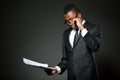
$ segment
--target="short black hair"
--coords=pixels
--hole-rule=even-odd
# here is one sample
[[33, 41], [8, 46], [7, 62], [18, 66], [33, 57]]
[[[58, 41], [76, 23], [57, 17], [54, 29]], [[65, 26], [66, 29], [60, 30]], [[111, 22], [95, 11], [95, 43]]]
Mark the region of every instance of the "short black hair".
[[74, 11], [77, 13], [81, 12], [80, 11], [78, 6], [72, 3], [69, 4], [64, 7], [64, 14], [67, 14], [68, 12], [73, 10]]

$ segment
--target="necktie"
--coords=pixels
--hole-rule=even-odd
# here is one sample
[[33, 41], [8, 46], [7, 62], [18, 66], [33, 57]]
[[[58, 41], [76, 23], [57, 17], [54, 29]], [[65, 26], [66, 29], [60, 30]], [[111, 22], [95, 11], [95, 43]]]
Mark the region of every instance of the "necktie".
[[78, 36], [78, 31], [79, 29], [74, 30], [76, 31], [74, 38], [74, 43], [73, 44], [74, 46], [77, 41], [78, 39], [79, 34]]

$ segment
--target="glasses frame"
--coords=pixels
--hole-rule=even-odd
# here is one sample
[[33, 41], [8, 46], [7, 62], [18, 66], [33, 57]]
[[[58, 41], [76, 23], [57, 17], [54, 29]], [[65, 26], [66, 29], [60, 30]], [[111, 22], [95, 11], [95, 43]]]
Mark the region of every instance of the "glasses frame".
[[64, 23], [65, 25], [69, 25], [71, 22], [69, 21], [73, 21], [73, 19], [78, 17], [78, 15], [77, 13], [75, 17], [70, 19], [71, 20], [65, 20]]

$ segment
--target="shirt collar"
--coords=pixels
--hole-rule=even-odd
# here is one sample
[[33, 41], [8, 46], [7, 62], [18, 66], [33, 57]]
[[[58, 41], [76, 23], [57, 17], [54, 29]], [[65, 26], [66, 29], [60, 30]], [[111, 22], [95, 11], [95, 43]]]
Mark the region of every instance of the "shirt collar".
[[85, 22], [86, 22], [83, 18], [82, 24], [83, 26]]

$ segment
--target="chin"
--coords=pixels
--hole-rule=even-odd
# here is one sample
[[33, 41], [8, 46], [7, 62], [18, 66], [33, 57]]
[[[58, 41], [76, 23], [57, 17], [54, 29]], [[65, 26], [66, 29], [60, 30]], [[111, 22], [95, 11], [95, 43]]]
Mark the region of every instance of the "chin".
[[72, 28], [76, 28], [76, 26], [72, 25], [69, 26]]
[[74, 29], [76, 27], [71, 27]]
[[73, 26], [75, 27], [71, 27], [75, 29], [78, 27]]
[[75, 28], [75, 26], [70, 26], [73, 28]]

